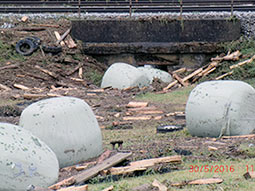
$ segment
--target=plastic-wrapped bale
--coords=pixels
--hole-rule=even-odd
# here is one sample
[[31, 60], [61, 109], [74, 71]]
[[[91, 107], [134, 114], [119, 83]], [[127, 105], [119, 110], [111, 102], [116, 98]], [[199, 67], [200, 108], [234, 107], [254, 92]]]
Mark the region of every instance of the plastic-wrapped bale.
[[0, 160], [0, 191], [24, 191], [28, 186], [32, 184], [41, 187], [47, 187], [55, 183], [58, 179], [59, 166], [57, 158], [54, 152], [43, 142], [38, 138], [28, 131], [18, 126], [6, 123], [0, 123], [0, 153], [1, 151]]
[[86, 102], [80, 99], [72, 97], [61, 97], [57, 98], [52, 98], [39, 101], [28, 106], [21, 114], [19, 125], [30, 131], [51, 147], [51, 148], [56, 154], [59, 161], [60, 167], [63, 167], [76, 164], [79, 162], [95, 157], [101, 154], [102, 150], [102, 135], [96, 118], [93, 112]]
[[136, 87], [136, 86], [140, 87], [149, 86], [150, 82], [146, 75], [135, 67], [125, 63], [116, 63], [112, 65], [111, 65], [105, 73], [102, 80], [101, 86], [102, 88], [110, 86], [114, 88], [123, 89], [131, 87]]
[[218, 137], [224, 135], [230, 136], [237, 135], [243, 135], [252, 133], [254, 131], [255, 117], [254, 113], [255, 111], [255, 89], [246, 83], [239, 81], [211, 81], [202, 83], [193, 89], [189, 96], [188, 101], [186, 107], [186, 123], [188, 130], [191, 134], [195, 136], [208, 137]]
[[150, 83], [152, 83], [154, 78], [157, 78], [166, 83], [169, 83], [173, 81], [173, 79], [171, 75], [167, 72], [163, 71], [162, 70], [150, 67], [138, 67], [138, 71], [139, 70], [145, 74], [150, 81]]

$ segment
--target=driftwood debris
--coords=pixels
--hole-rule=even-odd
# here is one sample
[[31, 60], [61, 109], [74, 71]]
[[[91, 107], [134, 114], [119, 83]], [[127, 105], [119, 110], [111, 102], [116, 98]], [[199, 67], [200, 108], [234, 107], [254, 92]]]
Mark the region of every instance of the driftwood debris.
[[20, 89], [26, 91], [30, 90], [31, 89], [23, 85], [19, 84], [14, 84], [13, 86], [18, 89]]
[[101, 191], [112, 191], [114, 188], [112, 184], [111, 186], [104, 189]]
[[243, 65], [248, 64], [254, 61], [255, 57], [255, 55], [253, 56], [249, 59], [241, 62], [237, 64], [230, 66], [230, 69], [233, 69], [239, 67]]
[[220, 80], [227, 76], [231, 75], [232, 73], [233, 75], [233, 71], [229, 71], [231, 72], [228, 72], [222, 75], [215, 78], [215, 80]]
[[255, 137], [255, 134], [247, 134], [249, 135], [245, 135], [233, 136], [223, 136], [220, 138], [225, 139], [229, 139], [242, 138], [251, 138]]
[[123, 120], [126, 121], [131, 121], [144, 120], [148, 120], [152, 119], [152, 116], [145, 115], [147, 116], [129, 116], [123, 117]]
[[6, 91], [11, 91], [12, 89], [5, 85], [1, 84], [0, 85], [0, 89], [2, 89]]
[[[65, 43], [63, 41], [71, 31], [71, 28], [69, 28], [61, 37], [58, 32], [56, 31], [54, 32], [56, 36], [57, 37], [57, 41], [56, 44], [58, 44], [62, 42]], [[56, 33], [56, 32], [59, 34], [57, 36]]]
[[85, 185], [81, 186], [73, 186], [59, 189], [56, 191], [88, 191], [88, 185]]
[[68, 186], [73, 185], [76, 181], [74, 177], [70, 177], [70, 178], [65, 179], [53, 185], [48, 187], [50, 189], [57, 190], [61, 188], [61, 187], [65, 187]]
[[125, 175], [134, 173], [136, 171], [143, 171], [149, 168], [153, 167], [158, 164], [167, 163], [181, 163], [182, 161], [181, 156], [177, 155], [173, 156], [171, 156], [158, 158], [148, 159], [137, 161], [132, 162], [128, 165], [130, 166], [120, 167], [114, 167], [110, 169], [109, 170], [110, 174], [113, 175]]
[[66, 39], [64, 40], [66, 41], [64, 41], [68, 48], [72, 49], [77, 48], [77, 44], [76, 44], [70, 35], [67, 35]]
[[55, 36], [57, 40], [56, 44], [58, 45], [60, 43], [61, 46], [65, 46], [65, 44], [63, 40], [61, 40], [61, 37], [58, 31], [54, 31]]

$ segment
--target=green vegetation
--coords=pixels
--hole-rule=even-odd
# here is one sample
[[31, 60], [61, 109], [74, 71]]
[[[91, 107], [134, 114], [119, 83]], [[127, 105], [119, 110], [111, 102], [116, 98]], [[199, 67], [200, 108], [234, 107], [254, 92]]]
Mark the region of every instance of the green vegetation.
[[104, 75], [100, 72], [96, 70], [90, 69], [88, 71], [87, 70], [85, 74], [84, 74], [86, 79], [90, 80], [94, 85], [100, 86], [103, 76]]
[[1, 41], [0, 42], [0, 53], [1, 57], [0, 58], [0, 62], [6, 62], [10, 60], [13, 61], [24, 61], [25, 59], [25, 57], [16, 53], [15, 48], [11, 45], [4, 43]]
[[142, 101], [146, 101], [158, 103], [162, 103], [177, 104], [185, 104], [188, 98], [189, 94], [191, 91], [195, 86], [193, 86], [195, 85], [184, 88], [177, 89], [176, 91], [173, 91], [169, 93], [163, 94], [157, 94], [149, 92], [150, 93], [141, 94], [136, 97], [137, 100]]

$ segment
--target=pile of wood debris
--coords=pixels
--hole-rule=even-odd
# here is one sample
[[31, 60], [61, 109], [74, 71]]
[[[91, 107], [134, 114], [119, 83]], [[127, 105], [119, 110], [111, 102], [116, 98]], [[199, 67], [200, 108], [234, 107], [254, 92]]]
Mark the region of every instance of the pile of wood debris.
[[[197, 69], [190, 74], [183, 78], [182, 78], [178, 75], [187, 71], [187, 69], [186, 68], [182, 68], [172, 72], [172, 76], [176, 79], [172, 82], [166, 87], [162, 90], [165, 92], [173, 87], [177, 85], [186, 87], [187, 86], [196, 82], [203, 77], [204, 77], [210, 74], [215, 71], [220, 64], [224, 61], [238, 61], [242, 55], [240, 51], [238, 50], [232, 53], [228, 52], [228, 54], [224, 56], [218, 56], [214, 58], [212, 58], [210, 63], [207, 65], [198, 69]], [[255, 58], [255, 55], [250, 58], [246, 60], [233, 65], [229, 68], [230, 71], [226, 73], [215, 78], [214, 80], [220, 80], [232, 74], [233, 74], [233, 69], [242, 66], [246, 64], [252, 63]]]

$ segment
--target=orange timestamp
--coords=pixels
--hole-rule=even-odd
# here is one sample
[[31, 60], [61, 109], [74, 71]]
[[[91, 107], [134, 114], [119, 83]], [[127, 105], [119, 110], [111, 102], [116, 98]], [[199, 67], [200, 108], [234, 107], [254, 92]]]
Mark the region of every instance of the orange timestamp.
[[[202, 172], [208, 172], [219, 173], [223, 173], [228, 172], [226, 173], [231, 173], [235, 172], [236, 169], [234, 165], [200, 165], [202, 166], [196, 165], [190, 165], [190, 170], [188, 171], [192, 173], [195, 172], [195, 173]], [[245, 165], [245, 168], [247, 172], [254, 171], [254, 166], [252, 165]]]

